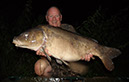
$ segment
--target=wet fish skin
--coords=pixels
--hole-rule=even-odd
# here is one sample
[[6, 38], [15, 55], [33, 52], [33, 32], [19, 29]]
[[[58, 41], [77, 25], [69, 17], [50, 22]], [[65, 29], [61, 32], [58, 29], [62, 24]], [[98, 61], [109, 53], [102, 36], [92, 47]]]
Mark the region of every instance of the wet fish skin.
[[13, 42], [15, 45], [15, 46], [23, 48], [26, 48], [36, 51], [40, 48], [43, 43], [43, 37], [42, 39], [43, 35], [43, 34], [41, 30], [42, 29], [35, 28], [37, 29], [31, 29], [25, 32], [20, 34], [19, 36], [15, 37], [14, 36]]
[[[120, 50], [119, 50], [115, 48], [107, 47], [99, 44], [95, 41], [89, 38], [85, 37], [83, 37], [74, 33], [68, 32], [70, 31], [63, 30], [59, 28], [54, 27], [47, 25], [40, 25], [35, 28], [27, 32], [30, 37], [28, 37], [28, 41], [27, 42], [25, 36], [26, 32], [21, 35], [23, 36], [18, 36], [18, 37], [13, 39], [13, 43], [17, 46], [19, 47], [31, 49], [37, 51], [40, 47], [45, 46], [46, 48], [52, 56], [63, 61], [69, 61], [69, 62], [81, 60], [82, 57], [85, 57], [85, 55], [90, 53], [94, 55], [95, 56], [99, 57], [102, 61], [105, 67], [110, 71], [112, 71], [114, 69], [114, 65], [112, 61], [112, 59], [116, 57], [121, 54]], [[46, 40], [46, 43], [44, 40], [43, 38], [47, 39]], [[32, 36], [35, 37], [37, 38], [32, 38]], [[26, 46], [21, 46], [21, 44], [24, 45]], [[32, 42], [35, 41], [34, 43]], [[45, 44], [43, 43], [45, 42]], [[23, 38], [20, 38], [21, 37]]]

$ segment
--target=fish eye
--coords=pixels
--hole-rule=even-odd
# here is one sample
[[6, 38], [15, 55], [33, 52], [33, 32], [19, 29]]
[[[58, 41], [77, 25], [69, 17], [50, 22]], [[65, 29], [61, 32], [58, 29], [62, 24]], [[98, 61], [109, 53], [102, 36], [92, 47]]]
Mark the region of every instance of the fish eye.
[[26, 33], [24, 36], [26, 41], [28, 39], [29, 35]]
[[25, 34], [25, 37], [28, 37], [28, 34]]

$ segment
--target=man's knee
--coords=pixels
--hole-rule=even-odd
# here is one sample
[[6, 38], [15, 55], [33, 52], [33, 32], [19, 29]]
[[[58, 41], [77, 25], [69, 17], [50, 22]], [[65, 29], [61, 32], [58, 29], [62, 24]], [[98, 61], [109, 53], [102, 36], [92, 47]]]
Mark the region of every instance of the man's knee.
[[49, 77], [51, 76], [52, 68], [50, 64], [49, 63], [46, 58], [41, 58], [43, 59], [39, 59], [35, 64], [34, 69], [36, 74], [40, 76]]

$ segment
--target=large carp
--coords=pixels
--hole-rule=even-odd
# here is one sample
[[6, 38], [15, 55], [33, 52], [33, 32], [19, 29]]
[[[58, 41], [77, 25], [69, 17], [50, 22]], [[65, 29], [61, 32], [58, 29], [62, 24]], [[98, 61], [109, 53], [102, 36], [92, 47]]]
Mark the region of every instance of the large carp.
[[120, 54], [121, 54], [120, 50], [119, 50], [115, 48], [107, 47], [99, 44], [95, 41], [92, 39], [85, 37], [83, 37], [79, 35], [62, 29], [55, 27], [54, 27], [47, 25], [40, 25], [35, 28], [29, 30], [23, 33], [16, 37], [14, 37], [13, 42], [17, 47], [26, 48], [36, 51], [42, 47], [42, 48], [46, 48], [52, 56], [63, 61], [63, 62], [67, 61], [69, 62], [76, 61], [80, 60], [85, 57], [86, 54], [93, 54], [95, 56], [99, 57], [103, 63], [106, 68], [110, 71], [112, 71], [114, 69], [114, 65], [112, 61], [112, 59], [116, 57]]

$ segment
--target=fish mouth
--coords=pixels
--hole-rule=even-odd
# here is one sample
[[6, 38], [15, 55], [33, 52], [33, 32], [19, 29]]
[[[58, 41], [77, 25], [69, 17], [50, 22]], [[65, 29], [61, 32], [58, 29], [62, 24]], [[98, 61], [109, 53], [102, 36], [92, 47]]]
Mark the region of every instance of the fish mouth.
[[13, 43], [16, 44], [14, 45], [19, 47], [22, 46], [26, 46], [24, 45], [18, 40], [13, 40], [12, 44]]
[[25, 48], [36, 51], [40, 48], [35, 47], [31, 47], [22, 43], [21, 41], [17, 40], [13, 40], [12, 44], [13, 43], [14, 43], [16, 47]]

